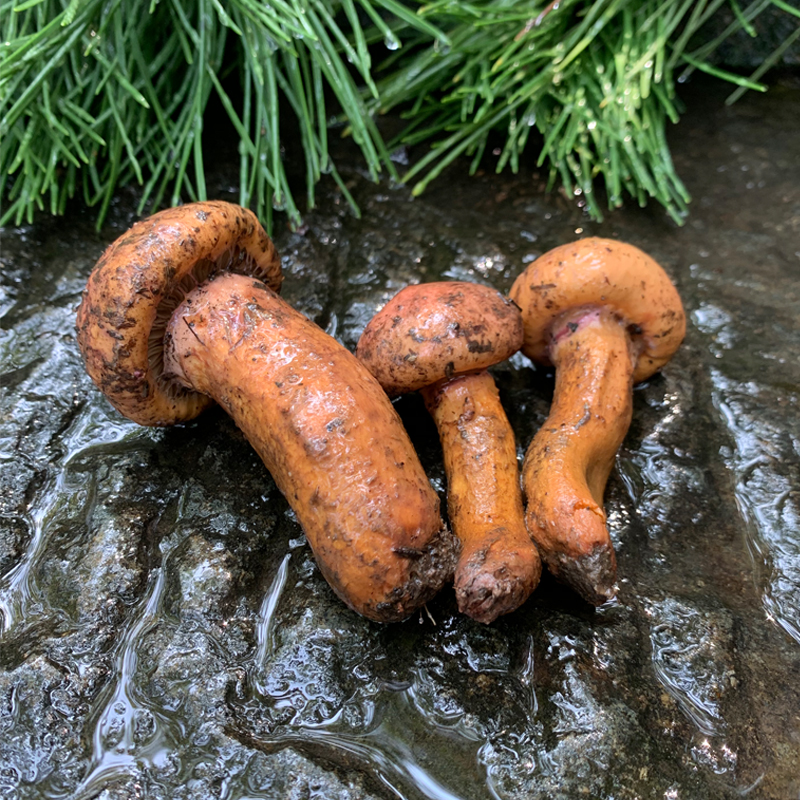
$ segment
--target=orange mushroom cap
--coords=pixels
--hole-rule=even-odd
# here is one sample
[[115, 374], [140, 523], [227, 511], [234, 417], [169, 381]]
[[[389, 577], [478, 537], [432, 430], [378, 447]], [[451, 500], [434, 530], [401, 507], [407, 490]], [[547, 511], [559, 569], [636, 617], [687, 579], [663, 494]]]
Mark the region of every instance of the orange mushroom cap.
[[485, 369], [508, 358], [519, 349], [522, 342], [522, 318], [516, 305], [498, 291], [488, 286], [466, 282], [451, 281], [412, 285], [401, 290], [368, 323], [358, 343], [356, 353], [390, 396], [415, 391], [456, 374]]
[[635, 246], [614, 240], [592, 237], [554, 248], [533, 262], [515, 281], [509, 296], [522, 308], [524, 323], [523, 353], [536, 362], [550, 365], [549, 350], [552, 323], [563, 313], [583, 307], [604, 306], [628, 326], [630, 334], [639, 340], [640, 350], [634, 372], [634, 381], [639, 382], [651, 376], [671, 358], [685, 336], [686, 322], [684, 310], [677, 291], [661, 266], [653, 259]]
[[90, 275], [77, 316], [78, 341], [89, 375], [118, 411], [142, 425], [167, 425], [191, 419], [214, 402], [211, 398], [177, 386], [162, 377], [163, 333], [170, 315], [190, 289], [222, 271], [254, 276], [278, 292], [282, 279], [280, 260], [273, 244], [251, 211], [222, 201], [208, 201], [167, 209], [139, 222], [108, 247]]

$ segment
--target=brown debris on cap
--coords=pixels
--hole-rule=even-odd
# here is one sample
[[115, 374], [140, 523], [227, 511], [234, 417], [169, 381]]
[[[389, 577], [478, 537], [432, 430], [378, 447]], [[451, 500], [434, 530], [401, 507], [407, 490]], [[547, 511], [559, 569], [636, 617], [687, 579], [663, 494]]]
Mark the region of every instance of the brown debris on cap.
[[645, 380], [668, 362], [684, 338], [686, 326], [685, 313], [678, 293], [665, 272], [655, 260], [635, 246], [615, 240], [591, 237], [557, 247], [535, 260], [516, 280], [509, 296], [523, 309], [525, 325], [523, 353], [538, 363], [549, 364], [550, 329], [557, 317], [573, 308], [603, 306], [617, 316], [640, 346], [634, 377], [635, 383]]
[[251, 211], [229, 203], [211, 200], [168, 209], [139, 222], [107, 248], [89, 278], [77, 316], [78, 342], [91, 378], [119, 412], [142, 425], [167, 425], [193, 418], [213, 402], [210, 398], [173, 385], [162, 377], [162, 334], [170, 315], [188, 291], [218, 273], [231, 272], [254, 276], [277, 292], [282, 282], [281, 263], [273, 244]]
[[391, 396], [415, 391], [456, 374], [485, 369], [508, 358], [521, 347], [523, 334], [521, 314], [517, 306], [495, 289], [483, 285], [464, 282], [438, 282], [409, 286], [400, 291], [367, 325], [358, 343], [356, 353]]

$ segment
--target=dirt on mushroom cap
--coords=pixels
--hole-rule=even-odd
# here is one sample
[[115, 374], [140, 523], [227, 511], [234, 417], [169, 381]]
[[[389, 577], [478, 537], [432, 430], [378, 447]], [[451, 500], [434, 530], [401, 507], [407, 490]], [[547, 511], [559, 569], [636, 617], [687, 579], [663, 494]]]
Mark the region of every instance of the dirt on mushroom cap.
[[522, 339], [522, 323], [519, 309], [500, 292], [484, 285], [453, 281], [408, 286], [398, 292], [368, 324], [357, 345], [356, 354], [368, 367], [390, 396], [416, 391], [439, 380], [462, 372], [482, 370], [507, 358], [519, 349]]
[[640, 341], [640, 353], [634, 375], [635, 383], [644, 380], [663, 366], [671, 357], [685, 336], [686, 320], [680, 297], [666, 273], [656, 261], [635, 246], [614, 240], [590, 237], [552, 249], [530, 264], [513, 284], [509, 295], [522, 309], [525, 330], [522, 351], [535, 362], [548, 364], [549, 330], [558, 316], [572, 308], [602, 305], [614, 313]]
[[194, 393], [175, 391], [161, 380], [158, 367], [154, 367], [150, 333], [159, 315], [159, 306], [184, 281], [193, 286], [192, 273], [200, 263], [205, 265], [205, 277], [212, 271], [231, 271], [253, 275], [278, 291], [282, 280], [280, 261], [273, 244], [252, 212], [235, 205], [218, 201], [208, 201], [167, 209], [135, 224], [105, 250], [91, 274], [77, 316], [78, 341], [89, 373], [95, 383], [122, 414], [143, 425], [168, 425], [193, 418], [212, 403], [210, 399]]

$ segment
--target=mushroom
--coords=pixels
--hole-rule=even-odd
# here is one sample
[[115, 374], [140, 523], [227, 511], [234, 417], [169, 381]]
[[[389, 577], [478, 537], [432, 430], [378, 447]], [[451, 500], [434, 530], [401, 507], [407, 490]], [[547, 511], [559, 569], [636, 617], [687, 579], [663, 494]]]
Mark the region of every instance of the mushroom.
[[443, 451], [448, 488], [448, 512], [451, 526], [462, 547], [455, 571], [455, 590], [460, 611], [485, 624], [519, 607], [535, 589], [541, 573], [540, 557], [525, 527], [514, 436], [487, 367], [504, 360], [518, 350], [522, 340], [521, 316], [517, 307], [493, 288], [464, 282], [444, 282], [409, 286], [400, 291], [366, 326], [355, 352], [391, 396], [420, 390], [438, 428]]
[[616, 593], [616, 561], [603, 507], [603, 493], [618, 450], [632, 420], [632, 384], [647, 379], [670, 359], [685, 335], [685, 314], [678, 294], [662, 267], [635, 246], [612, 240], [589, 238], [553, 249], [533, 262], [516, 280], [509, 295], [522, 309], [524, 324], [523, 352], [535, 362], [556, 367], [555, 391], [549, 416], [530, 444], [523, 465], [523, 490], [527, 500], [526, 523], [550, 571], [595, 606], [603, 604]]
[[138, 223], [105, 251], [90, 277], [77, 315], [78, 339], [91, 378], [122, 414], [144, 425], [167, 425], [192, 419], [215, 400], [225, 408], [254, 447], [297, 516], [324, 576], [347, 605], [369, 618], [386, 622], [405, 618], [424, 603], [452, 576], [453, 540], [440, 519], [438, 497], [429, 484], [398, 415], [378, 383], [351, 353], [275, 294], [281, 283], [280, 262], [274, 247], [251, 212], [224, 202], [203, 202], [166, 210]]

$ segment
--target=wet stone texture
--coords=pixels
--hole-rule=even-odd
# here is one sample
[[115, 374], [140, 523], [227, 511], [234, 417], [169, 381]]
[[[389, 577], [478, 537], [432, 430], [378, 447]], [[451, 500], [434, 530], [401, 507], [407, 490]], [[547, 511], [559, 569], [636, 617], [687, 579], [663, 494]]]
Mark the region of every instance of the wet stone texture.
[[[324, 184], [319, 205], [300, 232], [277, 231], [286, 274], [284, 296], [351, 348], [373, 312], [407, 283], [443, 279], [473, 280], [507, 290], [524, 265], [554, 245], [588, 234], [625, 238], [653, 254], [675, 279], [690, 314], [687, 342], [663, 372], [635, 391], [634, 419], [605, 496], [622, 579], [618, 601], [595, 612], [547, 577], [523, 609], [486, 627], [458, 615], [451, 589], [406, 623], [381, 627], [346, 610], [323, 581], [289, 507], [233, 423], [217, 410], [174, 430], [144, 430], [120, 418], [90, 385], [77, 352], [72, 321], [82, 286], [102, 248], [132, 223], [135, 193], [120, 193], [104, 231], [96, 235], [91, 214], [74, 205], [67, 218], [2, 231], [0, 297], [0, 798], [267, 798], [365, 800], [501, 800], [797, 798], [800, 794], [800, 270], [800, 86], [785, 79], [768, 94], [723, 107], [725, 92], [704, 84], [686, 87], [687, 117], [672, 134], [676, 162], [694, 197], [690, 219], [679, 229], [657, 207], [623, 209], [601, 224], [589, 221], [574, 200], [544, 193], [543, 178], [528, 170], [517, 176], [449, 174], [420, 199], [390, 184], [372, 185], [356, 170], [343, 173], [364, 214], [357, 220], [331, 182]], [[522, 451], [547, 414], [553, 376], [518, 356], [494, 371]], [[397, 401], [434, 486], [445, 496], [439, 441], [418, 396]], [[235, 200], [224, 176], [237, 173], [233, 163], [218, 174], [216, 196]]]

